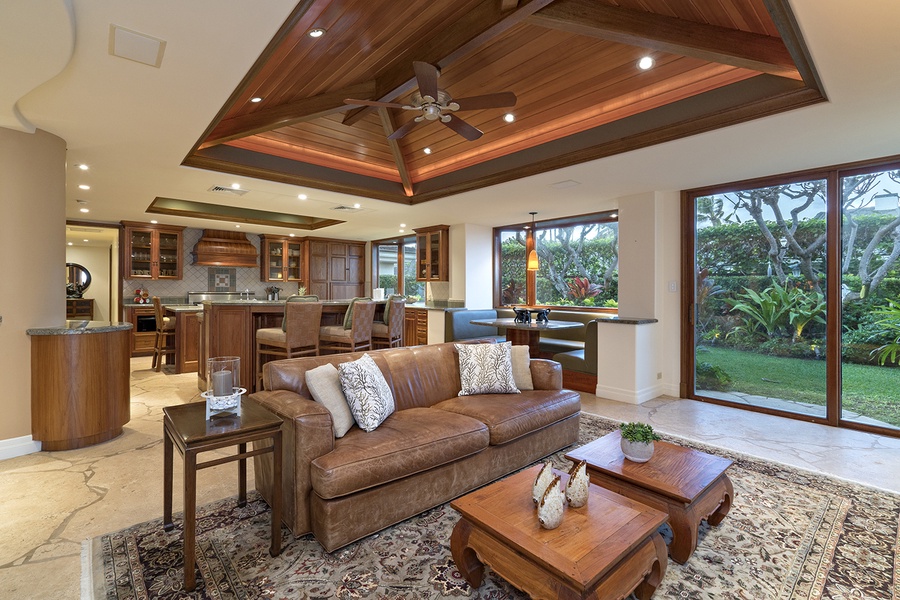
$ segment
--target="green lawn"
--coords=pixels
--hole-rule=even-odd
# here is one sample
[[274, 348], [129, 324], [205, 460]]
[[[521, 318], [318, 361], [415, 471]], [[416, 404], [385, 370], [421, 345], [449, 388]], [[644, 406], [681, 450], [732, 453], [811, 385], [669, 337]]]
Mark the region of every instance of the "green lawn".
[[[750, 394], [821, 405], [825, 405], [826, 365], [824, 361], [776, 357], [719, 347], [698, 349], [697, 362], [708, 362], [725, 370], [733, 379], [730, 390]], [[844, 409], [900, 427], [900, 368], [889, 368], [852, 364], [842, 364]]]

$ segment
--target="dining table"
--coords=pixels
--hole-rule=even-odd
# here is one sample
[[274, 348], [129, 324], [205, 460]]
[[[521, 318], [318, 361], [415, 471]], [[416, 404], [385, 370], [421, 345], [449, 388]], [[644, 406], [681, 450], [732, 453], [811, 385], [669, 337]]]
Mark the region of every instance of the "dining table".
[[497, 328], [506, 330], [506, 339], [515, 345], [528, 345], [530, 356], [535, 358], [539, 356], [539, 345], [541, 332], [553, 330], [570, 329], [584, 326], [582, 322], [554, 320], [522, 322], [512, 318], [499, 318], [495, 319], [479, 319], [470, 321], [471, 324]]

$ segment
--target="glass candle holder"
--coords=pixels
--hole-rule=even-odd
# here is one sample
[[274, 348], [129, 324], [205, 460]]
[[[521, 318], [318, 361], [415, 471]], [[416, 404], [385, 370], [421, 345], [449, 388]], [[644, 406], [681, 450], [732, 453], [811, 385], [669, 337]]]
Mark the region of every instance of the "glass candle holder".
[[209, 358], [207, 362], [207, 391], [201, 395], [206, 398], [206, 416], [207, 420], [219, 415], [227, 414], [232, 415], [241, 415], [241, 397], [247, 390], [240, 387], [240, 357], [234, 356], [219, 357]]

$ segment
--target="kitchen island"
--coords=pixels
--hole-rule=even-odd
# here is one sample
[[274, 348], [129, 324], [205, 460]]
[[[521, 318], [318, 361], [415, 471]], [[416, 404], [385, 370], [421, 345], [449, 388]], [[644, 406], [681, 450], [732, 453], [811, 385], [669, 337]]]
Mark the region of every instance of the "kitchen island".
[[[257, 375], [255, 368], [255, 338], [257, 329], [282, 326], [285, 301], [241, 300], [203, 301], [204, 312], [201, 333], [202, 339], [201, 343], [202, 353], [200, 357], [198, 376], [198, 388], [206, 392], [206, 361], [208, 357], [236, 356], [241, 358], [240, 385], [250, 392], [254, 392]], [[323, 300], [322, 326], [341, 323], [351, 300]], [[384, 301], [376, 301], [376, 320], [380, 319]]]

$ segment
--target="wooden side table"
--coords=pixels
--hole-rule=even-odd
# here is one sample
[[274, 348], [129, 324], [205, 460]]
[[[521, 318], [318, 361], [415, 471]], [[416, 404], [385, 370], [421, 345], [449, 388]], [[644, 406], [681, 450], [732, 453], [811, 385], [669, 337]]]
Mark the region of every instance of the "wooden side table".
[[[197, 470], [238, 460], [239, 492], [239, 506], [246, 504], [246, 458], [272, 452], [274, 467], [274, 485], [272, 505], [270, 555], [274, 557], [281, 552], [281, 504], [282, 422], [280, 418], [246, 397], [242, 402], [241, 416], [220, 417], [207, 421], [205, 417], [205, 402], [164, 407], [164, 530], [169, 531], [174, 528], [172, 519], [173, 469], [173, 446], [177, 447], [184, 460], [184, 570], [185, 590], [192, 591], [195, 586], [196, 474]], [[199, 453], [237, 445], [238, 454], [198, 463], [196, 458]], [[247, 451], [247, 443], [272, 439], [272, 445]]]

